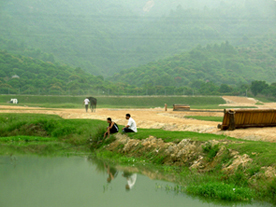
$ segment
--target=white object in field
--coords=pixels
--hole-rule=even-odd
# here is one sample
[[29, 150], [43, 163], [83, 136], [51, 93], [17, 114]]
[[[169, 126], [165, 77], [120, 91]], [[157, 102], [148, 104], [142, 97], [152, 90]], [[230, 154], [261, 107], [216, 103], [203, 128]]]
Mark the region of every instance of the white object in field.
[[18, 104], [18, 99], [11, 99], [10, 103], [17, 104]]
[[145, 12], [149, 12], [155, 4], [154, 1], [155, 0], [150, 0], [150, 2], [149, 0], [143, 8], [144, 13]]

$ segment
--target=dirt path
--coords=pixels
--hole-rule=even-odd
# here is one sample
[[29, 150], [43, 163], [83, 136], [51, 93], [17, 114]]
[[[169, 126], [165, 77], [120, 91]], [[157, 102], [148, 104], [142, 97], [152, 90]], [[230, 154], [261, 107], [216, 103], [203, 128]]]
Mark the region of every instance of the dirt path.
[[[207, 133], [222, 134], [233, 137], [251, 140], [258, 140], [276, 142], [276, 128], [260, 128], [240, 129], [233, 131], [222, 131], [216, 128], [219, 122], [203, 121], [185, 118], [185, 116], [223, 116], [223, 113], [215, 112], [173, 112], [171, 109], [167, 112], [160, 108], [154, 109], [97, 109], [97, 113], [85, 113], [83, 109], [49, 109], [33, 107], [2, 106], [0, 104], [0, 113], [26, 113], [49, 114], [54, 114], [66, 119], [93, 119], [106, 120], [107, 117], [112, 117], [113, 120], [119, 124], [126, 125], [127, 122], [124, 117], [126, 113], [130, 113], [137, 123], [138, 127], [143, 128], [152, 128], [179, 131], [190, 131], [202, 133]], [[234, 102], [240, 106], [243, 106], [240, 104], [251, 104], [256, 103], [255, 101], [247, 98], [233, 97], [223, 97]], [[262, 106], [271, 107], [276, 106], [276, 103], [273, 103], [265, 105], [259, 105]]]

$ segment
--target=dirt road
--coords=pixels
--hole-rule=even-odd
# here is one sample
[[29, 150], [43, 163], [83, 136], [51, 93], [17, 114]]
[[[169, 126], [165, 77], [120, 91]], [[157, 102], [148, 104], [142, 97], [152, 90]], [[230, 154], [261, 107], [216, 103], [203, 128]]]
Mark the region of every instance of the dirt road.
[[[119, 124], [126, 125], [125, 114], [129, 112], [136, 121], [139, 128], [152, 128], [179, 131], [190, 131], [202, 133], [206, 133], [223, 134], [228, 136], [250, 140], [259, 140], [272, 142], [276, 142], [276, 128], [260, 128], [240, 129], [233, 131], [222, 131], [216, 128], [219, 122], [203, 121], [185, 118], [185, 116], [223, 116], [223, 113], [215, 112], [174, 112], [170, 110], [166, 113], [163, 108], [149, 109], [97, 109], [97, 113], [85, 113], [84, 109], [50, 109], [31, 107], [3, 106], [0, 105], [0, 113], [21, 113], [54, 114], [66, 119], [93, 119], [106, 120], [107, 117], [112, 117], [113, 120]], [[241, 104], [253, 104], [253, 100], [247, 99], [240, 99], [240, 97], [227, 97], [227, 99], [231, 101], [235, 100], [235, 104], [242, 106]], [[272, 104], [259, 105], [263, 107], [266, 106], [267, 108], [275, 106], [276, 109], [276, 103], [270, 103]]]

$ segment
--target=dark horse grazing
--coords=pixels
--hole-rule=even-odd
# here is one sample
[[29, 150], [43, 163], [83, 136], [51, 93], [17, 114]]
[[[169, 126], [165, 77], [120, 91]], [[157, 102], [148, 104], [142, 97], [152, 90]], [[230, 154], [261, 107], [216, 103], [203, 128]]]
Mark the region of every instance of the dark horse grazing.
[[97, 99], [93, 97], [88, 97], [88, 98], [90, 102], [91, 113], [92, 112], [96, 112]]

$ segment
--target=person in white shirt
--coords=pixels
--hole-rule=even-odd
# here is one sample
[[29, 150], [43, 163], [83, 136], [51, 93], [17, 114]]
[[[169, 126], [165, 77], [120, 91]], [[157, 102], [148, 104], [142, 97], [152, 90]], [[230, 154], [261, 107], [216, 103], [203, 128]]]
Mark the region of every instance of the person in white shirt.
[[86, 113], [88, 110], [88, 108], [90, 101], [88, 98], [86, 98], [83, 103], [84, 104], [85, 104]]
[[124, 177], [127, 179], [127, 183], [125, 187], [127, 191], [128, 189], [128, 191], [131, 190], [133, 188], [136, 182], [137, 178], [137, 174], [135, 172], [134, 174], [126, 171], [124, 171], [122, 175]]
[[135, 132], [136, 134], [137, 130], [136, 123], [133, 118], [132, 119], [130, 114], [126, 114], [126, 119], [128, 120], [128, 124], [123, 128], [123, 132], [127, 133], [131, 132]]

